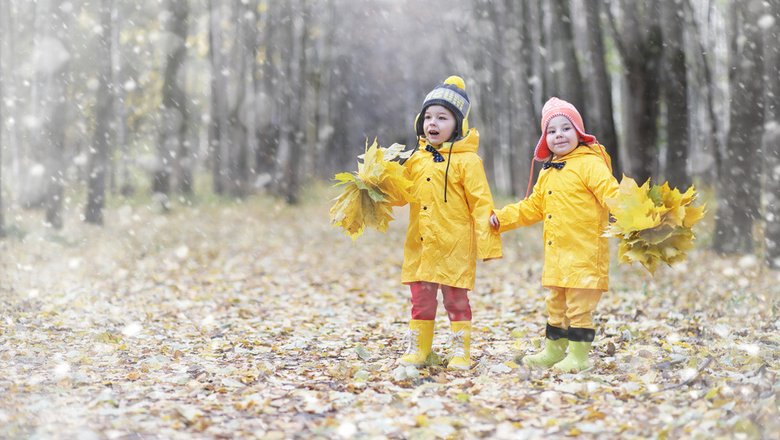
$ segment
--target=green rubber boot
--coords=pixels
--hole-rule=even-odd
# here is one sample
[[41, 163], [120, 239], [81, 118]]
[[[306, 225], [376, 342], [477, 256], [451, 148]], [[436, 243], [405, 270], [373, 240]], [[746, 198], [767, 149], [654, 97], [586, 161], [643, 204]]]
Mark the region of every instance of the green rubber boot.
[[552, 366], [554, 370], [565, 373], [576, 373], [590, 368], [591, 366], [588, 358], [588, 354], [591, 348], [595, 334], [595, 330], [582, 328], [569, 328], [569, 354], [562, 360]]
[[545, 342], [545, 346], [543, 350], [533, 355], [526, 356], [522, 358], [522, 363], [531, 367], [549, 368], [563, 359], [564, 359], [569, 341], [566, 336], [567, 330], [552, 326], [547, 323]]

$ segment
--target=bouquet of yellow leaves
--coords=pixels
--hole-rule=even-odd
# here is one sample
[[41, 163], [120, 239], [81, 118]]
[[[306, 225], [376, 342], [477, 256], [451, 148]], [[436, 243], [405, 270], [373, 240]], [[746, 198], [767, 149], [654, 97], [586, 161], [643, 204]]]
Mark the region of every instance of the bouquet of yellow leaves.
[[411, 198], [410, 191], [412, 183], [404, 174], [404, 168], [396, 159], [409, 157], [412, 151], [404, 152], [405, 145], [394, 144], [387, 148], [381, 148], [375, 139], [371, 147], [366, 143], [365, 154], [358, 157], [363, 159], [362, 163], [358, 162], [358, 169], [356, 173], [343, 172], [335, 175], [337, 182], [334, 186], [343, 186], [343, 190], [330, 210], [330, 220], [333, 225], [340, 227], [354, 240], [362, 234], [366, 226], [371, 227], [383, 232], [387, 230], [388, 223], [392, 218], [392, 203], [402, 201], [407, 201]]
[[691, 227], [704, 216], [705, 206], [695, 207], [691, 205], [696, 198], [697, 194], [693, 185], [683, 193], [676, 189], [671, 189], [666, 181], [663, 185], [650, 185], [650, 179], [639, 187], [634, 179], [623, 176], [617, 197], [605, 200], [615, 220], [605, 231], [604, 236], [621, 238], [618, 253], [620, 263], [639, 262], [653, 275], [660, 260], [669, 265], [684, 260], [687, 252], [693, 247], [694, 235]]

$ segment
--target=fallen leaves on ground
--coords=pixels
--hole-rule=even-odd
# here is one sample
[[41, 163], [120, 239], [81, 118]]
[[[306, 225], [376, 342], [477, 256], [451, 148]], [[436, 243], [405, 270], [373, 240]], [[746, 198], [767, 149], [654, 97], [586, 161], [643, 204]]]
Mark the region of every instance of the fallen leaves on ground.
[[[597, 309], [598, 334], [591, 357], [595, 368], [575, 376], [523, 368], [515, 358], [538, 348], [544, 329], [544, 291], [539, 285], [542, 256], [540, 228], [527, 228], [504, 236], [504, 259], [479, 265], [477, 287], [470, 295], [474, 315], [473, 370], [453, 373], [440, 366], [396, 371], [409, 315], [409, 293], [399, 282], [406, 211], [383, 235], [372, 230], [357, 244], [327, 224], [330, 193], [315, 192], [304, 206], [291, 208], [261, 196], [243, 203], [223, 202], [176, 210], [164, 217], [139, 205], [109, 210], [104, 228], [70, 222], [61, 234], [31, 226], [24, 240], [2, 240], [0, 311], [0, 438], [291, 438], [571, 438], [768, 438], [780, 429], [778, 363], [780, 348], [778, 309], [779, 272], [765, 271], [756, 257], [722, 258], [694, 248], [687, 261], [670, 268], [660, 267], [654, 279], [637, 268], [613, 265], [611, 288]], [[448, 322], [440, 305], [433, 346], [438, 354], [447, 356]]]

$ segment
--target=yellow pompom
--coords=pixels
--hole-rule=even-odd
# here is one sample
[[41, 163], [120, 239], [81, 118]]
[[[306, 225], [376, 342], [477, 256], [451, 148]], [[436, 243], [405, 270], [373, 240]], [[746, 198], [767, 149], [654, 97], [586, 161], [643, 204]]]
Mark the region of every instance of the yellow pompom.
[[443, 82], [446, 84], [454, 85], [461, 89], [465, 91], [465, 83], [463, 79], [459, 76], [454, 75], [449, 77]]

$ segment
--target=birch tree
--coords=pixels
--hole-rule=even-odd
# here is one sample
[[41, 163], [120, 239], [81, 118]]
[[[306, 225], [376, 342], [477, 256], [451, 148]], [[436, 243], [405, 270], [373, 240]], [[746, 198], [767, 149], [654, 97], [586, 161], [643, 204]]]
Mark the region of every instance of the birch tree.
[[[51, 0], [43, 0], [37, 3], [44, 34], [37, 42], [36, 53], [39, 71], [43, 79], [41, 111], [43, 115], [43, 147], [48, 153], [45, 158], [46, 188], [44, 202], [46, 223], [59, 230], [63, 225], [62, 215], [64, 191], [65, 127], [68, 122], [66, 99], [67, 74], [70, 61], [70, 54], [67, 45], [67, 32], [68, 26], [67, 17], [58, 3]], [[45, 60], [44, 57], [54, 57]]]
[[169, 194], [171, 187], [170, 182], [173, 164], [181, 160], [179, 156], [182, 146], [186, 139], [189, 116], [183, 82], [183, 74], [182, 67], [186, 54], [186, 41], [188, 30], [187, 20], [189, 13], [188, 0], [168, 0], [165, 27], [166, 31], [165, 62], [162, 96], [161, 128], [158, 145], [158, 164], [154, 176], [152, 188], [155, 193]]
[[210, 91], [210, 123], [208, 132], [209, 154], [212, 166], [213, 191], [217, 194], [221, 194], [225, 192], [226, 167], [228, 147], [227, 94], [227, 86], [224, 72], [226, 71], [225, 59], [222, 46], [222, 23], [221, 2], [214, 0], [209, 0], [209, 50], [211, 70]]
[[117, 177], [119, 181], [118, 185], [120, 194], [127, 196], [134, 192], [134, 187], [129, 170], [130, 156], [127, 137], [127, 111], [125, 105], [125, 89], [122, 83], [122, 75], [123, 71], [122, 64], [120, 38], [120, 30], [121, 22], [119, 18], [119, 6], [116, 1], [111, 1], [111, 44], [110, 48], [111, 58], [111, 65], [112, 101], [114, 105], [113, 114], [115, 127], [114, 134], [114, 146], [119, 150], [118, 171], [118, 176], [116, 172], [112, 172], [112, 191]]
[[89, 151], [88, 166], [87, 195], [87, 202], [84, 217], [86, 222], [96, 224], [103, 224], [103, 209], [105, 205], [106, 183], [107, 170], [109, 163], [110, 122], [112, 118], [113, 97], [109, 84], [112, 78], [111, 37], [111, 15], [114, 8], [112, 0], [102, 0], [99, 4], [100, 29], [97, 35], [99, 52], [98, 60], [100, 64], [98, 74], [98, 85], [95, 110], [96, 125], [94, 133], [92, 147]]

